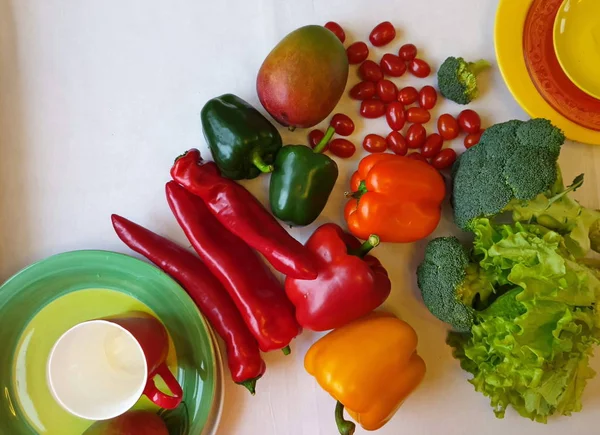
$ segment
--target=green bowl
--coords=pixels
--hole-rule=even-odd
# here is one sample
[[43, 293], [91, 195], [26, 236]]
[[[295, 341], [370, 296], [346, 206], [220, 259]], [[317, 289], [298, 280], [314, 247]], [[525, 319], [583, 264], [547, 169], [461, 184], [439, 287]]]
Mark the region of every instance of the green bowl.
[[[103, 251], [76, 251], [56, 255], [26, 268], [11, 278], [0, 287], [0, 340], [3, 356], [0, 360], [0, 433], [15, 435], [43, 434], [48, 435], [80, 435], [92, 422], [79, 419], [69, 414], [53, 401], [45, 381], [45, 364], [51, 347], [61, 334], [78, 322], [135, 310], [143, 310], [153, 314], [163, 322], [170, 334], [171, 344], [168, 361], [184, 390], [183, 404], [177, 411], [165, 414], [171, 433], [182, 434], [211, 433], [214, 429], [206, 426], [214, 423], [218, 402], [220, 381], [216, 365], [218, 360], [209, 327], [191, 299], [179, 285], [163, 272], [149, 264], [126, 255]], [[147, 398], [141, 397], [136, 409], [158, 410]]]

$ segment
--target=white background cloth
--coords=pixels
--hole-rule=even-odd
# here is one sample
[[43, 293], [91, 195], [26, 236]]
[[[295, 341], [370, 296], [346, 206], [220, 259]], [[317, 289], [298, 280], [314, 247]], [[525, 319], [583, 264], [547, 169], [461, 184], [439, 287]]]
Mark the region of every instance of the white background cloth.
[[[255, 89], [256, 74], [267, 52], [284, 36], [299, 26], [335, 20], [345, 27], [349, 42], [366, 39], [374, 24], [390, 19], [400, 32], [393, 44], [371, 53], [373, 60], [409, 41], [418, 45], [421, 55], [436, 68], [447, 55], [494, 60], [493, 29], [496, 0], [369, 0], [219, 0], [0, 0], [0, 259], [0, 279], [6, 279], [27, 264], [62, 251], [90, 248], [131, 252], [114, 236], [109, 215], [117, 212], [189, 247], [166, 203], [163, 190], [174, 158], [188, 148], [199, 147], [207, 158], [198, 112], [209, 98], [231, 91], [259, 107]], [[385, 306], [410, 323], [420, 336], [419, 351], [428, 364], [427, 378], [380, 434], [389, 435], [587, 434], [600, 432], [600, 377], [591, 381], [584, 395], [584, 411], [569, 418], [556, 418], [547, 426], [527, 421], [510, 410], [504, 420], [496, 420], [486, 398], [475, 392], [444, 343], [445, 326], [431, 316], [420, 301], [413, 272], [421, 258], [424, 242], [411, 245], [383, 245], [374, 251], [391, 273], [394, 291]], [[291, 357], [277, 352], [264, 356], [269, 367], [254, 397], [228, 380], [220, 435], [336, 435], [333, 414], [335, 403], [303, 369], [303, 356], [318, 334], [306, 332], [292, 343]], [[360, 148], [354, 158], [340, 162], [340, 178], [324, 213], [313, 226], [292, 231], [302, 242], [320, 224], [330, 221], [342, 223], [343, 197], [350, 176], [364, 152], [359, 145], [367, 132], [388, 134], [384, 120], [362, 122], [357, 115], [358, 105], [345, 96], [337, 110], [353, 116], [358, 128], [352, 139]], [[560, 158], [567, 181], [580, 172], [586, 172], [586, 185], [575, 194], [589, 206], [599, 207], [600, 148], [569, 143]], [[527, 119], [504, 85], [496, 66], [482, 77], [482, 97], [471, 106], [481, 113], [485, 126], [513, 118]], [[244, 184], [263, 202], [267, 199], [268, 175]], [[306, 143], [306, 131], [288, 132], [282, 129], [285, 143]], [[395, 80], [399, 85], [435, 83], [432, 77], [423, 81], [408, 76]], [[436, 107], [434, 115], [446, 111], [458, 115], [460, 107], [450, 103]], [[447, 215], [435, 235], [456, 232]], [[349, 88], [357, 82], [356, 67], [350, 68]], [[462, 150], [462, 138], [453, 145]], [[593, 365], [600, 370], [598, 358]]]

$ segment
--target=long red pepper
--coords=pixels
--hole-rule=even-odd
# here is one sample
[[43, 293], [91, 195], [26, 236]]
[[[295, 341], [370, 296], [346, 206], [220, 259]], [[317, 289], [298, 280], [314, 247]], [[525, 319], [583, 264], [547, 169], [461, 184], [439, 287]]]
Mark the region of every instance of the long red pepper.
[[289, 235], [277, 221], [250, 192], [236, 182], [221, 176], [214, 162], [203, 162], [199, 150], [191, 149], [176, 160], [171, 170], [172, 178], [192, 193], [201, 197], [212, 213], [225, 227], [263, 255], [276, 269], [285, 275], [300, 279], [312, 280], [317, 277], [316, 266], [310, 252], [299, 242]]
[[187, 191], [175, 182], [166, 183], [166, 194], [169, 205], [178, 222], [192, 245], [208, 268], [219, 280], [231, 296], [247, 325], [257, 340], [262, 351], [282, 349], [286, 355], [289, 351], [288, 344], [302, 331], [296, 320], [294, 306], [287, 298], [282, 285], [255, 252], [238, 237], [227, 230], [211, 213], [201, 199]]
[[134, 251], [146, 257], [166, 273], [181, 284], [219, 335], [226, 343], [229, 369], [234, 382], [243, 385], [254, 395], [257, 380], [264, 374], [266, 367], [259, 351], [258, 344], [247, 327], [232, 300], [219, 282], [196, 256], [173, 242], [137, 224], [117, 215], [112, 215], [113, 226], [119, 238]]

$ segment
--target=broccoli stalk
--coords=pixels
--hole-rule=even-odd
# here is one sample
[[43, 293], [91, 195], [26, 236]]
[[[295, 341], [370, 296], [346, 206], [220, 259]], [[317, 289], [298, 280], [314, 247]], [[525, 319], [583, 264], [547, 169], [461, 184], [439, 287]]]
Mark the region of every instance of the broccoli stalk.
[[480, 60], [476, 62], [466, 62], [463, 58], [449, 57], [441, 66], [438, 72], [438, 86], [440, 91], [443, 96], [459, 104], [468, 104], [478, 96], [477, 75], [485, 69], [490, 68], [490, 63], [485, 60]]

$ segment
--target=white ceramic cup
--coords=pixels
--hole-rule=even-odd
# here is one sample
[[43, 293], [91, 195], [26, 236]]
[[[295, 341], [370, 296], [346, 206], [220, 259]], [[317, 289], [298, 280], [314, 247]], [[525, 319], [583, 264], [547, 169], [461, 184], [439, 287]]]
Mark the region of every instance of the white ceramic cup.
[[61, 336], [52, 349], [48, 360], [47, 371], [47, 380], [50, 391], [57, 402], [70, 413], [81, 418], [91, 420], [104, 420], [114, 418], [128, 411], [139, 399], [143, 393], [147, 382], [148, 372], [146, 359], [142, 347], [130, 331], [115, 323], [104, 320], [93, 320], [76, 325]]

